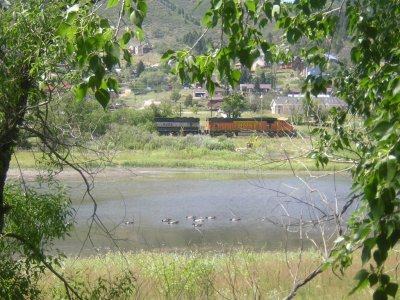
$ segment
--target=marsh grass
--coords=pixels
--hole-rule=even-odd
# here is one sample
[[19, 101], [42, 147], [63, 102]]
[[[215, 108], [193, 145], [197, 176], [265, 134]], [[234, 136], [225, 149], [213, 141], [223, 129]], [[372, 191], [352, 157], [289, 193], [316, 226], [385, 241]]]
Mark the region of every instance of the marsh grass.
[[[109, 295], [116, 292], [117, 286], [120, 290], [117, 299], [281, 299], [287, 295], [293, 284], [293, 279], [288, 273], [287, 262], [295, 268], [298, 264], [298, 253], [294, 252], [288, 253], [288, 262], [284, 252], [256, 252], [245, 250], [237, 250], [226, 253], [210, 253], [188, 252], [183, 253], [149, 252], [116, 254], [110, 253], [104, 255], [75, 259], [67, 259], [60, 270], [70, 280], [83, 296], [90, 298], [94, 291], [102, 299], [111, 299]], [[314, 279], [311, 283], [300, 289], [296, 299], [346, 299], [355, 282], [353, 278], [359, 265], [356, 261], [343, 277], [336, 276], [329, 270]], [[44, 299], [65, 298], [62, 284], [50, 274], [39, 283], [43, 286]], [[322, 262], [317, 252], [310, 251], [303, 253], [299, 278], [305, 276]], [[352, 296], [351, 299], [362, 299], [371, 298], [371, 290], [366, 289]], [[397, 266], [397, 258], [393, 254], [388, 265]]]
[[[113, 160], [99, 160], [94, 154], [84, 153], [74, 153], [77, 160], [86, 161], [87, 165], [95, 167], [99, 165], [130, 167], [150, 167], [187, 168], [194, 168], [220, 170], [257, 170], [261, 171], [278, 170], [321, 170], [317, 168], [313, 159], [309, 158], [312, 148], [310, 140], [303, 138], [272, 138], [252, 136], [234, 138], [230, 139], [224, 137], [216, 138], [201, 136], [191, 136], [179, 137], [150, 135], [141, 135], [129, 146], [131, 150], [117, 150], [112, 147]], [[17, 167], [17, 161], [22, 168], [40, 168], [46, 166], [35, 163], [35, 152], [23, 151], [18, 151], [11, 165], [13, 169]], [[351, 163], [331, 163], [322, 170], [329, 171], [345, 169], [351, 167]], [[247, 143], [251, 143], [252, 147], [248, 148]]]

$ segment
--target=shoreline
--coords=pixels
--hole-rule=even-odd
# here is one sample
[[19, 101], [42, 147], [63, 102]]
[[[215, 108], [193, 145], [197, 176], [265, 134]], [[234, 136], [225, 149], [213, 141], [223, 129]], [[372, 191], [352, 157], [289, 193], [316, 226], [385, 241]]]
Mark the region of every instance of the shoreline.
[[[147, 168], [140, 167], [136, 168], [128, 167], [113, 167], [115, 166], [91, 170], [91, 174], [84, 174], [90, 177], [103, 179], [112, 178], [121, 178], [141, 176], [146, 175], [169, 174], [183, 174], [187, 173], [194, 174], [202, 174], [206, 172], [213, 174], [251, 175], [271, 175], [316, 176], [325, 176], [335, 173], [332, 171], [320, 170], [316, 171], [276, 170], [266, 170], [242, 169], [210, 169], [190, 168], [146, 167]], [[15, 180], [23, 177], [23, 179], [31, 181], [36, 179], [39, 177], [45, 178], [49, 176], [48, 171], [31, 168], [17, 169], [19, 168], [10, 168], [7, 174], [7, 180]], [[70, 168], [69, 168], [53, 174], [54, 178], [62, 180], [69, 179], [80, 179], [81, 175], [76, 171]], [[344, 174], [348, 174], [348, 172], [341, 171], [336, 173]]]

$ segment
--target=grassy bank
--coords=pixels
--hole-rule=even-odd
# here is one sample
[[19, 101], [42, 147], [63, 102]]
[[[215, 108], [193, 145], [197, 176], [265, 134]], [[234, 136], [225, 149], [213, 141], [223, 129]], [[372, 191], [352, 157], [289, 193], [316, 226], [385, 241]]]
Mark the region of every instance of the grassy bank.
[[[94, 295], [101, 299], [283, 299], [291, 289], [293, 281], [288, 268], [288, 264], [292, 269], [292, 273], [296, 274], [297, 267], [301, 266], [297, 278], [302, 278], [316, 267], [321, 261], [316, 252], [303, 252], [301, 263], [298, 265], [299, 253], [289, 253], [287, 257], [283, 252], [269, 252], [257, 253], [249, 251], [234, 251], [226, 254], [214, 253], [148, 253], [109, 254], [74, 260], [69, 258], [61, 268], [64, 274], [82, 294], [89, 297]], [[345, 299], [355, 283], [352, 279], [359, 265], [355, 262], [343, 278], [337, 277], [329, 270], [315, 278], [312, 282], [299, 290], [296, 299]], [[46, 299], [65, 298], [63, 286], [54, 276], [48, 275], [41, 283]], [[362, 299], [371, 298], [371, 290], [366, 289], [352, 296], [351, 299]], [[124, 291], [118, 294], [117, 290]]]
[[[321, 170], [316, 167], [314, 160], [308, 157], [312, 148], [310, 140], [299, 138], [272, 138], [240, 137], [230, 139], [224, 138], [213, 138], [201, 136], [185, 137], [170, 137], [146, 136], [147, 140], [136, 140], [135, 144], [131, 144], [132, 149], [128, 150], [124, 149], [113, 151], [112, 160], [100, 160], [95, 154], [81, 153], [75, 153], [72, 157], [81, 162], [86, 161], [90, 165], [95, 166], [100, 164], [108, 166], [145, 167], [190, 168], [232, 170], [293, 170]], [[35, 152], [25, 151], [18, 151], [12, 163], [13, 168], [17, 168], [17, 160], [21, 168], [41, 168], [46, 166], [35, 163]], [[341, 170], [349, 167], [350, 163], [330, 163], [324, 170]], [[251, 147], [247, 147], [250, 142]]]

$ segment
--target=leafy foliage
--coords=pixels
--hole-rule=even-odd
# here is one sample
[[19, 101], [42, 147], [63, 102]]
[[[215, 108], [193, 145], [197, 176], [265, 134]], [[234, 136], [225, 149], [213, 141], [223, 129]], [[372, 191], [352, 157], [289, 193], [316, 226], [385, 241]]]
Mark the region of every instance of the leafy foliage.
[[[218, 28], [222, 35], [219, 47], [212, 49], [206, 54], [196, 56], [186, 50], [165, 52], [163, 59], [176, 61], [175, 70], [183, 82], [188, 75], [192, 82], [205, 83], [211, 94], [220, 80], [226, 79], [233, 88], [240, 80], [240, 71], [232, 67], [237, 61], [249, 69], [262, 52], [267, 62], [286, 61], [294, 56], [288, 49], [270, 43], [264, 38], [263, 27], [274, 21], [283, 32], [287, 43], [293, 45], [302, 40], [305, 45], [298, 53], [306, 62], [320, 69], [320, 74], [308, 76], [302, 88], [308, 100], [320, 93], [326, 93], [328, 87], [334, 86], [337, 94], [349, 104], [348, 111], [332, 110], [333, 132], [319, 129], [320, 143], [314, 154], [317, 164], [323, 166], [329, 163], [328, 153], [345, 150], [353, 151], [358, 157], [357, 166], [353, 171], [354, 192], [362, 208], [355, 211], [348, 223], [350, 233], [340, 238], [333, 252], [332, 266], [343, 271], [352, 263], [352, 254], [358, 246], [362, 247], [362, 262], [371, 264], [369, 270], [362, 269], [356, 277], [359, 282], [354, 291], [369, 285], [375, 289], [374, 299], [385, 299], [389, 296], [396, 297], [398, 287], [385, 272], [385, 261], [400, 237], [399, 199], [400, 189], [399, 173], [400, 169], [400, 112], [399, 108], [400, 90], [400, 47], [399, 43], [400, 27], [400, 4], [398, 0], [382, 1], [376, 0], [330, 1], [322, 0], [285, 2], [275, 1], [259, 1], [211, 0], [209, 9], [204, 16], [203, 25], [209, 29]], [[339, 65], [334, 72], [325, 72], [329, 66], [329, 48], [318, 47], [333, 38], [337, 29], [351, 38], [353, 45], [351, 51], [352, 66]], [[347, 125], [347, 120], [355, 117], [362, 120], [366, 133]], [[343, 12], [349, 21], [346, 25], [342, 22], [338, 25]]]
[[36, 285], [37, 281], [45, 270], [45, 263], [58, 264], [60, 257], [46, 254], [51, 248], [54, 240], [65, 237], [72, 224], [73, 211], [71, 210], [69, 201], [62, 190], [58, 189], [53, 189], [45, 194], [39, 193], [26, 187], [23, 188], [18, 185], [7, 185], [5, 191], [5, 198], [6, 202], [10, 207], [19, 209], [11, 209], [6, 218], [6, 226], [0, 244], [0, 254], [1, 258], [0, 263], [0, 295], [2, 299], [17, 299], [28, 298], [32, 299], [39, 295], [39, 291]]
[[181, 96], [182, 95], [178, 92], [180, 91], [175, 90], [173, 91], [172, 92], [170, 96], [171, 101], [176, 102], [180, 100]]
[[244, 96], [238, 93], [233, 94], [235, 95], [223, 97], [225, 98], [221, 107], [227, 114], [228, 118], [229, 117], [235, 118], [240, 117], [241, 113], [247, 108], [247, 103], [245, 100]]
[[[18, 187], [7, 187], [5, 183], [11, 159], [22, 133], [38, 138], [44, 156], [48, 157], [53, 167], [73, 166], [69, 160], [71, 147], [77, 146], [78, 142], [71, 122], [75, 116], [68, 119], [68, 113], [60, 110], [58, 116], [51, 113], [60, 95], [65, 95], [71, 85], [77, 101], [82, 103], [87, 96], [94, 97], [103, 108], [107, 107], [111, 98], [111, 93], [118, 91], [118, 83], [110, 74], [123, 58], [130, 63], [131, 57], [125, 46], [133, 38], [142, 39], [141, 25], [147, 12], [147, 5], [145, 0], [127, 1], [119, 8], [119, 20], [124, 15], [132, 17], [135, 27], [119, 35], [119, 24], [115, 27], [105, 18], [98, 14], [97, 1], [59, 1], [35, 0], [29, 1], [17, 0], [1, 3], [0, 10], [0, 205], [0, 262], [1, 298], [10, 299], [35, 298], [39, 293], [34, 283], [46, 268], [53, 272], [64, 284], [68, 293], [80, 297], [52, 267], [58, 263], [58, 258], [50, 256], [48, 252], [53, 240], [64, 236], [71, 224], [68, 220], [71, 215], [68, 203], [61, 192], [53, 191], [54, 195], [40, 194], [26, 188], [22, 190]], [[123, 1], [109, 0], [106, 8], [115, 8]], [[65, 120], [64, 124], [56, 124], [55, 120]], [[71, 97], [65, 96], [62, 100], [71, 101]], [[74, 166], [77, 170], [83, 166]]]

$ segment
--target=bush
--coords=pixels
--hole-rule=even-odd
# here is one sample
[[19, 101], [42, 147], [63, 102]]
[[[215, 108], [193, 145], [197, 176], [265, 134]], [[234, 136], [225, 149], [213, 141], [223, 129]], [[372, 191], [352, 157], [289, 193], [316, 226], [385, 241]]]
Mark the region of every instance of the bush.
[[20, 185], [6, 185], [4, 194], [7, 207], [10, 207], [10, 211], [6, 214], [4, 235], [0, 240], [0, 299], [34, 299], [39, 298], [40, 292], [37, 282], [44, 273], [46, 269], [43, 261], [47, 262], [51, 261], [55, 264], [59, 264], [59, 257], [45, 255], [50, 251], [55, 239], [64, 238], [71, 227], [73, 216], [73, 212], [70, 206], [70, 202], [65, 195], [60, 189], [52, 190], [45, 194], [41, 194], [26, 187], [22, 188]]

